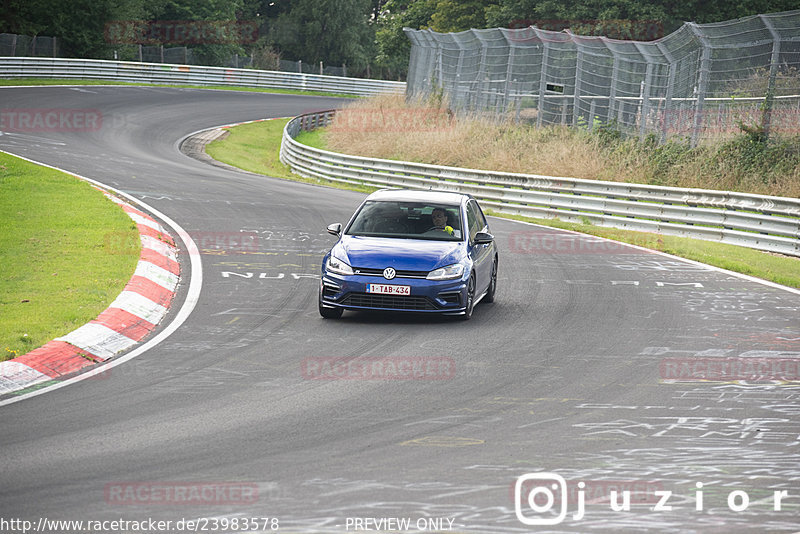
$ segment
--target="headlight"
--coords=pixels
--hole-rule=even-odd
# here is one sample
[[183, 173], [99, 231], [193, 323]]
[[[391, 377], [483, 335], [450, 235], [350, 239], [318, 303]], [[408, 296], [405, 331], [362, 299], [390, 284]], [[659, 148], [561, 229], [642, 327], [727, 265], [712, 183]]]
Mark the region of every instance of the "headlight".
[[461, 277], [464, 271], [464, 266], [461, 264], [453, 264], [431, 271], [427, 276], [427, 280], [442, 280], [453, 279]]
[[337, 274], [344, 275], [353, 275], [354, 273], [352, 269], [349, 265], [342, 261], [332, 256], [330, 256], [327, 261], [325, 266], [327, 271]]

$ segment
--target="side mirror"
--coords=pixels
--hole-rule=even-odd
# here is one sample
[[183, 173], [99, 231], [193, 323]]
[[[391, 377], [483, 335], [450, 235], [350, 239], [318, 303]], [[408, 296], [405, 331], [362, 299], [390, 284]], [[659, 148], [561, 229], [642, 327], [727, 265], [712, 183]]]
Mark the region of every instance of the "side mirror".
[[343, 226], [339, 223], [332, 223], [334, 224], [330, 224], [327, 228], [327, 232], [338, 237], [341, 237], [342, 227]]
[[489, 233], [485, 232], [478, 232], [475, 237], [474, 241], [476, 245], [480, 245], [492, 243], [494, 239], [493, 235]]

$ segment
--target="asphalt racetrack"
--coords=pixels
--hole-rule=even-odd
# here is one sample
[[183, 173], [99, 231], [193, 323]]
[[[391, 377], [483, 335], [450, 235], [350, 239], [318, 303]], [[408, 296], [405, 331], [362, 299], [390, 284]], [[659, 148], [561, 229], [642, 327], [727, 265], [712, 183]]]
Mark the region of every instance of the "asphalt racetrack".
[[[3, 110], [64, 109], [100, 111], [103, 126], [83, 131], [34, 131], [1, 134], [0, 149], [86, 176], [135, 196], [181, 225], [200, 247], [203, 270], [199, 302], [187, 321], [160, 345], [98, 377], [0, 407], [0, 519], [27, 521], [47, 532], [87, 531], [53, 527], [52, 520], [101, 521], [113, 532], [179, 532], [188, 525], [210, 532], [475, 532], [792, 532], [800, 529], [800, 295], [667, 256], [550, 229], [493, 218], [489, 221], [501, 252], [497, 302], [478, 306], [471, 321], [346, 312], [340, 321], [321, 319], [317, 310], [319, 262], [335, 239], [324, 231], [329, 223], [346, 221], [364, 194], [229, 171], [186, 157], [177, 145], [187, 134], [212, 126], [341, 106], [342, 99], [201, 90], [138, 87], [0, 88]], [[352, 361], [346, 380], [323, 374], [331, 357]], [[192, 273], [184, 253], [182, 287], [170, 315], [178, 313]], [[410, 377], [391, 372], [421, 362]], [[235, 246], [236, 235], [250, 236], [247, 246]], [[7, 521], [1, 532], [22, 532]], [[631, 509], [621, 509], [626, 489]]]

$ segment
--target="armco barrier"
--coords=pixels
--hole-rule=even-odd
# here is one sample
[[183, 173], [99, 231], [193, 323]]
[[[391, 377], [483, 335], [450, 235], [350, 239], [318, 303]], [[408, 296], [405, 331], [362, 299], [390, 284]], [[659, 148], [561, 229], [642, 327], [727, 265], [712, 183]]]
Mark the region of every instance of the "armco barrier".
[[0, 78], [46, 78], [104, 80], [135, 83], [237, 86], [327, 92], [361, 96], [366, 96], [381, 93], [401, 93], [405, 91], [406, 83], [400, 82], [329, 76], [288, 72], [212, 67], [97, 60], [28, 57], [0, 57]]
[[577, 222], [588, 221], [595, 225], [681, 236], [727, 243], [800, 257], [800, 199], [708, 190], [680, 188], [477, 170], [368, 158], [324, 151], [298, 143], [294, 138], [302, 130], [308, 130], [328, 124], [335, 115], [335, 110], [297, 116], [285, 126], [281, 147], [281, 161], [300, 175], [348, 183], [420, 189], [448, 190], [469, 193], [480, 199], [484, 205], [500, 212]]

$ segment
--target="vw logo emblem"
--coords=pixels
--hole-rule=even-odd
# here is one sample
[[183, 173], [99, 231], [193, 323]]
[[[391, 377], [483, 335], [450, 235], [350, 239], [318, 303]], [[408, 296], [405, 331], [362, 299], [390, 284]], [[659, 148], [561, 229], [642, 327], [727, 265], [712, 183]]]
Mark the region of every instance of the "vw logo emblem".
[[396, 273], [395, 269], [391, 267], [387, 267], [383, 272], [383, 277], [388, 280], [395, 278], [396, 274]]

